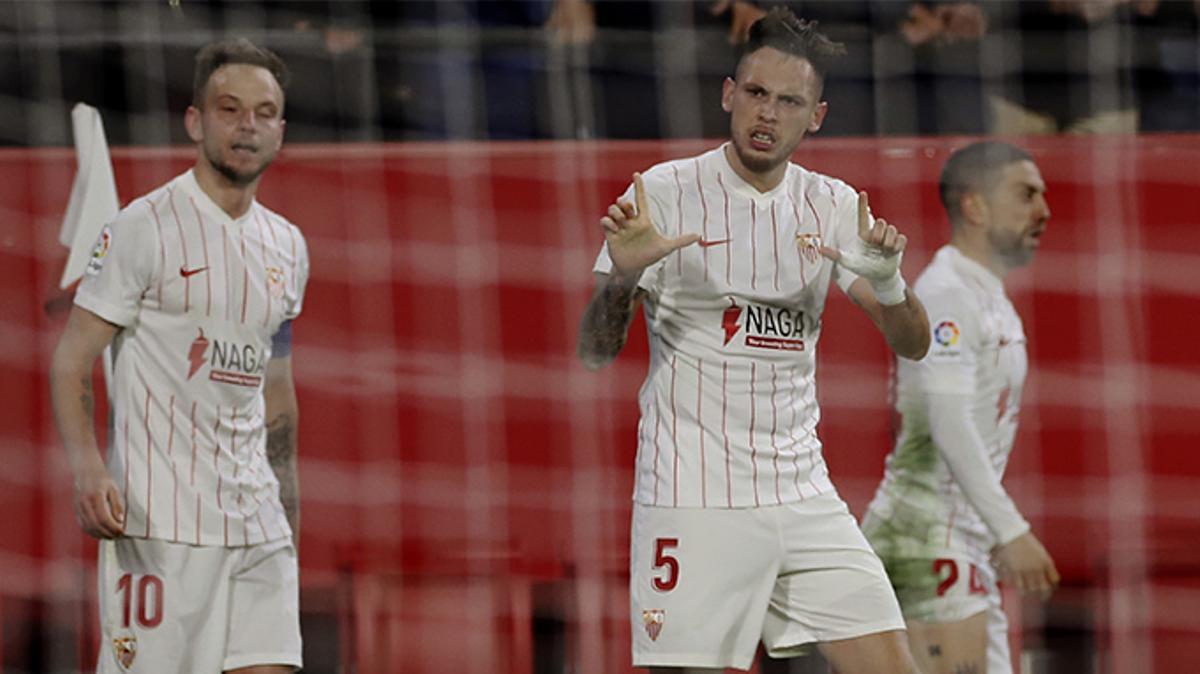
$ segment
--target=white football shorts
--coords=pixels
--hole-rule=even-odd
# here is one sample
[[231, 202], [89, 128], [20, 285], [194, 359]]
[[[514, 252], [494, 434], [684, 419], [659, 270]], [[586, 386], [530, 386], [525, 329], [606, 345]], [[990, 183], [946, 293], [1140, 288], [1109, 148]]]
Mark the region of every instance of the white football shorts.
[[101, 646], [96, 670], [101, 674], [150, 673], [211, 674], [254, 665], [302, 665], [298, 599], [298, 572], [296, 554], [290, 538], [246, 547], [202, 547], [150, 539], [121, 538], [101, 541], [98, 570]]
[[882, 565], [866, 541], [844, 502], [833, 492], [779, 506], [733, 509], [667, 508], [634, 504], [631, 543], [631, 610], [634, 666], [724, 667], [749, 668], [760, 639], [772, 657], [793, 657], [804, 653], [808, 645], [904, 628], [904, 620]]

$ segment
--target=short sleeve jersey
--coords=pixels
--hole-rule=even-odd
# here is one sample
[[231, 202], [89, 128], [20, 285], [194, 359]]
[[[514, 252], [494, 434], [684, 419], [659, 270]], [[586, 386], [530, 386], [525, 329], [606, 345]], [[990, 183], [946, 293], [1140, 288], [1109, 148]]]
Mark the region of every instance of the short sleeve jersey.
[[970, 395], [970, 418], [989, 453], [988, 458], [999, 476], [1003, 474], [1013, 447], [1023, 387], [1027, 371], [1026, 339], [1021, 321], [997, 276], [950, 245], [941, 248], [914, 286], [931, 319], [932, 341], [928, 354], [921, 362], [897, 358], [896, 409], [903, 419], [895, 447], [886, 460], [885, 476], [869, 508], [872, 514], [895, 525], [894, 530], [907, 532], [904, 542], [872, 541], [877, 547], [892, 545], [902, 548], [880, 552], [903, 557], [926, 557], [948, 550], [984, 560], [995, 540], [956, 482], [930, 435], [928, 393]]
[[232, 219], [202, 191], [190, 170], [127, 206], [101, 233], [75, 297], [75, 304], [122, 328], [112, 346], [115, 357], [111, 384], [114, 430], [106, 464], [126, 503], [126, 535], [208, 546], [240, 546], [278, 539], [291, 533], [279, 499], [279, 485], [265, 455], [263, 380], [274, 334], [283, 322], [299, 315], [310, 266], [305, 241], [298, 228], [255, 201], [241, 218]]
[[[675, 507], [750, 507], [798, 501], [832, 489], [817, 433], [819, 413], [815, 388], [816, 348], [821, 331], [821, 315], [831, 281], [846, 290], [856, 277], [820, 255], [820, 244], [842, 248], [857, 234], [857, 194], [845, 183], [789, 163], [781, 184], [762, 194], [734, 173], [721, 146], [700, 156], [658, 164], [643, 176], [652, 223], [666, 236], [699, 233], [702, 242], [675, 251], [644, 271], [639, 284], [647, 293], [644, 308], [650, 343], [650, 368], [639, 394], [640, 413], [634, 498], [641, 504]], [[605, 244], [593, 269], [607, 274], [613, 267]], [[632, 185], [622, 199], [634, 203]]]

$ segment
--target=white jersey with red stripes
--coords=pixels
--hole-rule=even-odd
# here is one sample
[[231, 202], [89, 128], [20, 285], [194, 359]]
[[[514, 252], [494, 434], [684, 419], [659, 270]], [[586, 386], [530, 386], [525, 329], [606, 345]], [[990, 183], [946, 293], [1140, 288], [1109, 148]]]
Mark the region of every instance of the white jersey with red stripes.
[[102, 233], [74, 299], [77, 305], [122, 328], [113, 343], [115, 359], [110, 387], [114, 426], [106, 464], [126, 503], [125, 535], [207, 546], [241, 546], [288, 537], [291, 533], [279, 499], [279, 485], [266, 457], [263, 383], [274, 334], [282, 323], [299, 315], [309, 267], [306, 244], [298, 228], [255, 201], [243, 217], [232, 219], [202, 191], [190, 170], [127, 206]]
[[963, 492], [932, 438], [927, 393], [945, 393], [971, 396], [970, 417], [988, 453], [987, 458], [998, 475], [1002, 477], [1014, 445], [1020, 404], [1028, 366], [1023, 323], [1007, 296], [1000, 278], [950, 245], [941, 248], [913, 286], [928, 311], [933, 339], [927, 356], [921, 362], [897, 358], [895, 407], [903, 422], [893, 450], [887, 457], [884, 477], [869, 507], [867, 517], [877, 521], [868, 534], [875, 549], [884, 558], [927, 558], [961, 554], [980, 564], [986, 563], [996, 539]]
[[[640, 411], [635, 500], [646, 505], [677, 507], [750, 507], [799, 501], [832, 489], [816, 430], [820, 415], [815, 388], [816, 347], [821, 330], [821, 315], [831, 280], [845, 290], [858, 277], [819, 255], [820, 244], [843, 248], [857, 233], [857, 193], [843, 182], [789, 163], [781, 183], [763, 194], [739, 177], [728, 163], [723, 146], [698, 156], [659, 164], [643, 174], [652, 223], [667, 237], [696, 232], [703, 240], [673, 253], [645, 270], [639, 284], [648, 293], [644, 305], [650, 345], [649, 372], [639, 394]], [[593, 269], [608, 274], [612, 265], [604, 246]], [[632, 186], [622, 199], [634, 203]]]

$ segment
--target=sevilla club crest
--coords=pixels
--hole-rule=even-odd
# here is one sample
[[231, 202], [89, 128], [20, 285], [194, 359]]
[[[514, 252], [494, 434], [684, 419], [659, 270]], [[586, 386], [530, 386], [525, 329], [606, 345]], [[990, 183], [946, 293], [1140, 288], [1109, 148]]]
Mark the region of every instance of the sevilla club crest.
[[663, 627], [665, 620], [665, 610], [659, 609], [642, 610], [642, 618], [644, 626], [648, 635], [652, 641], [656, 641]]
[[123, 669], [128, 670], [132, 665], [135, 659], [137, 652], [137, 637], [131, 634], [118, 635], [112, 639], [112, 643], [116, 659]]

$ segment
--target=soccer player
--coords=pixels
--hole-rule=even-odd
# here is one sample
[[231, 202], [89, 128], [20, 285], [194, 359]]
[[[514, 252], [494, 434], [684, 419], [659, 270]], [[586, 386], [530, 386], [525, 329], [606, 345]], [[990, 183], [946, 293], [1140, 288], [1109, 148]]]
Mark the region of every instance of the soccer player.
[[[291, 367], [291, 322], [300, 312], [309, 265], [304, 238], [295, 226], [254, 199], [259, 180], [283, 144], [285, 66], [275, 54], [243, 39], [208, 45], [197, 53], [192, 102], [183, 120], [197, 150], [194, 167], [124, 208], [97, 241], [54, 358], [51, 373], [53, 409], [74, 478], [75, 511], [84, 531], [100, 540], [98, 589], [103, 639], [98, 672], [283, 673], [301, 667], [296, 546], [299, 501], [295, 466], [297, 407]], [[93, 432], [92, 365], [110, 344], [114, 360], [110, 385], [113, 425], [106, 467]]]
[[951, 226], [950, 243], [940, 249], [914, 285], [931, 318], [933, 345], [920, 363], [902, 356], [897, 365], [896, 408], [903, 422], [882, 481], [864, 519], [863, 530], [885, 563], [906, 617], [912, 651], [926, 674], [961, 672], [1011, 673], [1004, 616], [988, 551], [1001, 575], [1023, 592], [1048, 596], [1060, 579], [1053, 562], [1003, 488], [1000, 481], [1013, 446], [1027, 362], [1023, 325], [1004, 290], [1006, 273], [1031, 261], [1049, 217], [1045, 184], [1029, 153], [1001, 142], [977, 142], [955, 152], [944, 165], [939, 192]]
[[597, 369], [614, 359], [624, 345], [633, 310], [642, 303], [649, 331], [650, 367], [641, 392], [634, 510], [631, 539], [631, 610], [634, 666], [657, 668], [749, 668], [760, 639], [773, 657], [791, 657], [814, 642], [842, 674], [915, 672], [900, 610], [882, 566], [831, 483], [816, 433], [815, 354], [827, 290], [833, 282], [861, 306], [899, 354], [919, 360], [929, 347], [925, 310], [900, 277], [899, 262], [906, 240], [893, 226], [870, 216], [865, 193], [788, 161], [805, 133], [818, 131], [828, 107], [821, 97], [826, 64], [845, 50], [783, 8], [755, 23], [734, 77], [725, 81], [721, 106], [731, 114], [729, 142], [699, 156], [659, 164], [641, 175], [601, 221], [606, 241], [595, 263], [596, 288], [581, 322], [578, 351], [586, 366]]

